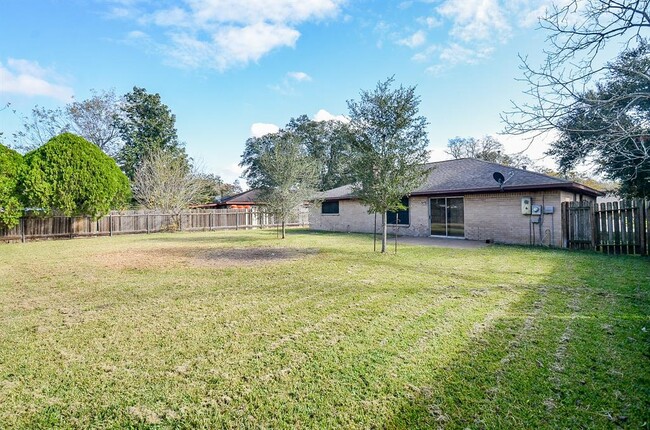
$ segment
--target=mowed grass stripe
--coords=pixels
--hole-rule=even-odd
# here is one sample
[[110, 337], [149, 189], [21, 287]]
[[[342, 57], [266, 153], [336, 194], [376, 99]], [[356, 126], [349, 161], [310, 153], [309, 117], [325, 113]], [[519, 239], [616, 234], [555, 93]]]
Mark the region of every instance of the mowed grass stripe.
[[[301, 426], [313, 418], [328, 425], [342, 426], [348, 428], [367, 428], [379, 417], [385, 419], [391, 416], [392, 405], [402, 398], [414, 380], [408, 368], [417, 369], [417, 373], [430, 373], [432, 368], [425, 365], [426, 357], [435, 355], [439, 358], [435, 366], [441, 366], [454, 358], [460, 345], [464, 343], [477, 321], [481, 321], [498, 306], [505, 306], [512, 301], [512, 297], [505, 298], [500, 294], [491, 294], [481, 303], [471, 300], [470, 296], [458, 297], [458, 292], [452, 292], [453, 300], [434, 300], [425, 308], [412, 309], [409, 315], [397, 310], [393, 316], [403, 321], [396, 325], [385, 315], [371, 319], [365, 328], [338, 341], [331, 350], [324, 349], [324, 354], [306, 362], [306, 368], [298, 368], [298, 377], [311, 383], [292, 400], [283, 398], [270, 403], [283, 406], [269, 409], [268, 413], [273, 414], [275, 422], [287, 426]], [[321, 405], [317, 410], [304, 410], [303, 418], [296, 421], [282, 421], [282, 417], [299, 417], [304, 403]], [[460, 335], [449, 328], [457, 324], [467, 329]], [[275, 380], [273, 385], [281, 385], [280, 381]], [[274, 394], [275, 390], [271, 388], [268, 395]], [[358, 420], [365, 415], [368, 420]]]
[[558, 372], [557, 409], [551, 417], [550, 424], [566, 423], [575, 427], [588, 420], [596, 427], [613, 427], [642, 428], [650, 423], [650, 345], [644, 327], [650, 330], [650, 308], [647, 301], [642, 300], [635, 294], [628, 294], [617, 300], [606, 292], [598, 291], [585, 297], [581, 314], [575, 318], [571, 339], [567, 344], [564, 362]]

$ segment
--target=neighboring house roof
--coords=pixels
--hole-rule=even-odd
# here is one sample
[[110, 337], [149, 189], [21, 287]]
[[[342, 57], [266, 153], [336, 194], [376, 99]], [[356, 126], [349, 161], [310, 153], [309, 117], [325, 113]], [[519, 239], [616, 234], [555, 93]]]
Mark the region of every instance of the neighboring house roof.
[[260, 204], [259, 199], [261, 189], [253, 189], [231, 196], [226, 197], [220, 200], [217, 204], [240, 205], [251, 205]]
[[191, 206], [194, 208], [222, 208], [230, 206], [246, 206], [259, 205], [264, 203], [259, 202], [260, 189], [252, 189], [247, 191], [223, 198], [219, 201], [212, 203]]
[[[504, 183], [503, 191], [532, 191], [548, 189], [558, 189], [590, 195], [595, 197], [604, 194], [596, 190], [575, 182], [535, 172], [471, 158], [464, 158], [425, 164], [425, 167], [432, 169], [424, 184], [412, 192], [411, 195], [446, 195], [480, 193], [498, 192], [502, 190], [493, 177], [494, 172], [499, 172], [508, 180]], [[324, 200], [333, 199], [354, 199], [352, 184], [339, 187], [319, 193], [315, 198]]]

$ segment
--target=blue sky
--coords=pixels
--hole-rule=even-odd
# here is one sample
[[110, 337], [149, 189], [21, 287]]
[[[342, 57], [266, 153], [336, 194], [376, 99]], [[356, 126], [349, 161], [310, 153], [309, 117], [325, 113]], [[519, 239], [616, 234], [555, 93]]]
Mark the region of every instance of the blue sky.
[[[303, 114], [320, 119], [347, 114], [346, 100], [357, 99], [360, 89], [373, 89], [377, 82], [393, 75], [398, 83], [416, 86], [421, 99], [421, 113], [428, 118], [432, 159], [443, 159], [447, 139], [457, 136], [478, 137], [499, 132], [503, 127], [498, 115], [510, 107], [510, 100], [524, 101], [518, 54], [527, 55], [534, 63], [541, 61], [545, 34], [537, 28], [537, 18], [548, 4], [548, 0], [433, 0], [391, 1], [347, 0], [2, 0], [0, 19], [0, 105], [10, 102], [12, 108], [25, 116], [33, 106], [61, 107], [72, 98], [89, 98], [91, 89], [114, 89], [122, 95], [136, 85], [160, 94], [177, 118], [178, 133], [190, 156], [201, 161], [206, 170], [233, 181], [240, 174], [237, 165], [247, 137], [285, 125], [290, 118]], [[21, 125], [17, 115], [7, 109], [0, 112], [0, 130], [9, 135]], [[524, 149], [528, 143], [514, 137], [501, 137], [510, 153]], [[541, 156], [545, 147], [536, 145], [527, 152], [533, 159]]]

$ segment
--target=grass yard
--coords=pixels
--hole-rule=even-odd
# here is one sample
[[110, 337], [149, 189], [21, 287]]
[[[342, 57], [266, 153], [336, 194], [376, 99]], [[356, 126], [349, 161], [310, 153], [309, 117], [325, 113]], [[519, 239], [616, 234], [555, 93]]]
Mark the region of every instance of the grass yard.
[[371, 236], [290, 231], [287, 240], [276, 240], [274, 231], [158, 234], [0, 245], [0, 428], [411, 428], [648, 428], [650, 420], [650, 263], [647, 259], [514, 247], [493, 247], [470, 250], [401, 246], [396, 256], [373, 253]]

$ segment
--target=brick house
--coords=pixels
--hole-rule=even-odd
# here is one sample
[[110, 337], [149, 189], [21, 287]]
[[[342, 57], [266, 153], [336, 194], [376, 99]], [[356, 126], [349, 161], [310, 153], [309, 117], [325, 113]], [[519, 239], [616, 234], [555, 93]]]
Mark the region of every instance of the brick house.
[[258, 207], [263, 204], [259, 199], [260, 189], [252, 189], [247, 191], [223, 198], [213, 203], [197, 205], [192, 206], [192, 208], [217, 209], [250, 209]]
[[[578, 183], [530, 171], [475, 159], [468, 158], [430, 163], [426, 166], [432, 169], [425, 183], [403, 199], [408, 210], [388, 214], [389, 231], [408, 236], [434, 236], [515, 244], [542, 244], [556, 246], [562, 246], [561, 202], [592, 200], [603, 193]], [[311, 207], [310, 228], [315, 230], [370, 233], [381, 230], [381, 216], [368, 213], [367, 208], [353, 195], [351, 184], [319, 193], [316, 204]], [[505, 180], [502, 186], [494, 179], [497, 171]]]

